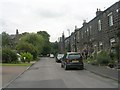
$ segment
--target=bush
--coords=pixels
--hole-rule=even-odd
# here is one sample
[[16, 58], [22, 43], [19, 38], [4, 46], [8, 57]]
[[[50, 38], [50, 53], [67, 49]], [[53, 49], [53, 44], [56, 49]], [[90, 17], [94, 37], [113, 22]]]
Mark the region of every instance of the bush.
[[88, 58], [85, 60], [87, 63], [91, 63], [92, 59], [90, 58]]
[[98, 65], [97, 60], [95, 60], [91, 57], [87, 58], [86, 62], [93, 65]]
[[105, 51], [100, 51], [97, 55], [96, 59], [97, 57], [97, 63], [99, 63], [101, 65], [108, 65], [110, 59], [109, 54]]
[[4, 48], [3, 50], [2, 48], [2, 63], [18, 63], [18, 58], [16, 53], [12, 50], [8, 48]]
[[26, 63], [25, 62], [31, 63], [29, 62], [33, 59], [33, 55], [30, 55], [32, 54], [28, 52], [26, 53], [21, 53], [21, 58], [22, 62]]

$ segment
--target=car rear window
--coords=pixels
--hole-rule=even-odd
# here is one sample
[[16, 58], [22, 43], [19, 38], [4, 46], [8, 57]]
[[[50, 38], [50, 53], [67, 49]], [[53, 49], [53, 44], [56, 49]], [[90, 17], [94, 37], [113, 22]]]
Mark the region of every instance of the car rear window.
[[58, 57], [63, 57], [65, 55], [63, 54], [58, 54]]
[[80, 54], [69, 54], [68, 58], [71, 59], [76, 59], [81, 57]]

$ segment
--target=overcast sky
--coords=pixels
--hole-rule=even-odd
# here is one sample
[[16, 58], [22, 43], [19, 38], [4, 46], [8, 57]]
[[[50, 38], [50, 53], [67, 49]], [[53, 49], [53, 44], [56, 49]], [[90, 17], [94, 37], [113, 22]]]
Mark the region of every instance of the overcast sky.
[[65, 35], [67, 38], [68, 34], [68, 30], [66, 29], [70, 29], [70, 32], [73, 32], [76, 24], [78, 28], [82, 27], [83, 20], [85, 20], [89, 21], [95, 17], [97, 15], [95, 15], [97, 8], [101, 8], [99, 9], [104, 10], [106, 9], [118, 1], [119, 0], [0, 0], [0, 28], [1, 32], [4, 31], [5, 31], [10, 34], [15, 34], [17, 28], [19, 31], [19, 33], [28, 32], [34, 32], [36, 33], [38, 31], [47, 31], [50, 35], [50, 41], [52, 41], [53, 42], [58, 40], [58, 37], [62, 36], [63, 31]]

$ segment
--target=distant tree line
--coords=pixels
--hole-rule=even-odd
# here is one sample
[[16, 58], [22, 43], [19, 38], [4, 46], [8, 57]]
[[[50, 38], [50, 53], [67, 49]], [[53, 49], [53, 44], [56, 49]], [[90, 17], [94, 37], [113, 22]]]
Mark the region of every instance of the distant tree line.
[[[16, 63], [20, 62], [18, 60], [18, 58], [21, 54], [21, 58], [20, 56], [22, 62], [30, 62], [32, 60], [37, 60], [37, 57], [41, 55], [46, 56], [48, 54], [52, 53], [54, 54], [58, 52], [57, 43], [58, 42], [52, 43], [48, 40], [50, 40], [50, 35], [45, 31], [39, 31], [36, 33], [31, 33], [25, 32], [19, 35], [21, 36], [16, 40], [18, 41], [16, 41], [10, 37], [12, 36], [8, 34], [9, 33], [3, 32], [1, 33], [0, 36], [2, 36], [2, 62], [5, 63]], [[17, 55], [18, 54], [20, 55]]]

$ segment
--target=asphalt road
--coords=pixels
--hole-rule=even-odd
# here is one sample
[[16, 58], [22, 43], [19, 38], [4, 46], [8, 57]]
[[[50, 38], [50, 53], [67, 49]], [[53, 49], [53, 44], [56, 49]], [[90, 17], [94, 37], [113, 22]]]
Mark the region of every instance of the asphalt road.
[[110, 79], [103, 77], [97, 75], [90, 72], [86, 70], [69, 70], [65, 71], [64, 69], [60, 67], [60, 63], [56, 63], [54, 58], [40, 58], [42, 59], [32, 66], [32, 67], [19, 77], [7, 87], [10, 88], [118, 88], [118, 82], [111, 79]]

